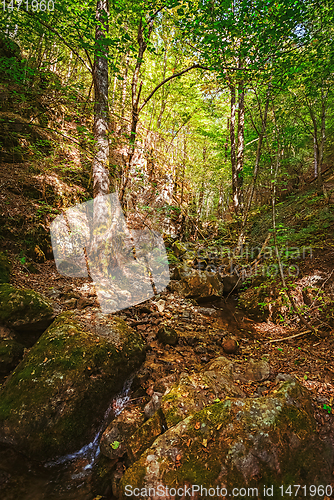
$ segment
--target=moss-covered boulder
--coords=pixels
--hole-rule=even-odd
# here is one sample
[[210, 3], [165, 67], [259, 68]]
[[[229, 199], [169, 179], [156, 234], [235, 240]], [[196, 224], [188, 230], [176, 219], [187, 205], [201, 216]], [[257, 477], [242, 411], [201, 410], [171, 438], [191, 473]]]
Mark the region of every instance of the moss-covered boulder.
[[126, 377], [140, 365], [145, 356], [145, 345], [140, 335], [128, 326], [123, 320], [115, 318], [109, 325], [113, 330], [109, 336], [98, 336], [82, 329], [79, 323], [73, 320], [70, 313], [64, 313], [58, 317], [44, 333], [8, 379], [0, 392], [0, 441], [14, 445], [19, 450], [29, 456], [39, 460], [48, 459], [74, 451], [90, 441], [99, 425], [113, 395], [120, 390]]
[[244, 394], [238, 386], [233, 382], [233, 363], [222, 356], [215, 361], [209, 364], [202, 372], [189, 374], [187, 373], [182, 373], [178, 383], [172, 387], [170, 391], [162, 397], [161, 408], [168, 428], [172, 427], [185, 418], [194, 413], [202, 409], [216, 400], [225, 398], [226, 396], [233, 397], [244, 397]]
[[39, 293], [32, 290], [18, 289], [8, 284], [2, 284], [0, 287], [0, 322], [12, 328], [21, 333], [42, 333], [50, 324], [54, 317], [53, 309], [51, 303]]
[[268, 319], [275, 321], [279, 320], [279, 315], [283, 316], [289, 308], [288, 305], [288, 298], [280, 294], [278, 289], [275, 283], [263, 282], [259, 286], [251, 287], [240, 293], [239, 296], [238, 307], [245, 311], [249, 317], [259, 321], [264, 321]]
[[132, 461], [138, 460], [142, 453], [143, 453], [152, 445], [156, 438], [162, 434], [165, 429], [165, 423], [163, 414], [161, 410], [159, 410], [149, 419], [132, 434], [127, 441], [127, 451], [129, 459]]
[[9, 374], [12, 369], [18, 364], [22, 357], [24, 352], [24, 346], [14, 340], [10, 339], [0, 339], [0, 374]]
[[[230, 496], [233, 488], [245, 488], [238, 498], [263, 498], [264, 485], [274, 488], [270, 498], [281, 498], [279, 486], [296, 484], [305, 485], [330, 485], [333, 457], [332, 447], [320, 440], [317, 433], [310, 399], [305, 389], [292, 379], [281, 383], [267, 397], [227, 399], [206, 407], [181, 421], [156, 439], [153, 444], [125, 473], [120, 484], [120, 499], [137, 498], [135, 488], [139, 488], [141, 499], [155, 498], [151, 487], [157, 489], [159, 484], [168, 489], [189, 487], [191, 493], [193, 485], [206, 488], [208, 493], [200, 493], [193, 490], [193, 498], [217, 498]], [[165, 488], [162, 498], [168, 499], [175, 498], [172, 491], [167, 494]], [[250, 496], [248, 488], [257, 488]], [[179, 490], [179, 498], [183, 497]]]
[[5, 283], [9, 283], [11, 269], [11, 265], [10, 261], [6, 255], [4, 253], [0, 252], [0, 282], [1, 284]]
[[205, 271], [191, 269], [184, 265], [177, 268], [176, 277], [179, 281], [178, 288], [179, 293], [185, 297], [199, 299], [207, 299], [211, 297], [218, 297], [223, 295], [223, 285], [220, 281], [217, 274]]

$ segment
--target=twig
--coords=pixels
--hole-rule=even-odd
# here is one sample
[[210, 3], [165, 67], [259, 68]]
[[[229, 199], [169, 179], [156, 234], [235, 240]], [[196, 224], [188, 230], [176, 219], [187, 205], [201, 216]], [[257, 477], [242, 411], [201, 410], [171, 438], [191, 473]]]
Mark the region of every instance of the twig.
[[283, 341], [298, 337], [306, 334], [312, 332], [312, 330], [306, 330], [306, 331], [284, 338], [276, 339], [267, 341], [270, 343]]
[[261, 259], [261, 255], [263, 252], [263, 251], [267, 245], [268, 242], [271, 236], [271, 233], [268, 233], [267, 237], [262, 246], [258, 255], [250, 265], [252, 267], [253, 265], [259, 263]]

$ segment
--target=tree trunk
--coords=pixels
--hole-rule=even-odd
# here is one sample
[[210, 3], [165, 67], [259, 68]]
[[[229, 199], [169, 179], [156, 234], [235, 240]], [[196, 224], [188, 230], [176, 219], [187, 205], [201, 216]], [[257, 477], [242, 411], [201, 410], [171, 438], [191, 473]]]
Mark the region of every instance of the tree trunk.
[[130, 141], [129, 139], [128, 156], [127, 163], [124, 169], [123, 173], [122, 186], [120, 194], [120, 200], [122, 204], [129, 178], [132, 160], [135, 152], [135, 145], [138, 121], [139, 121], [139, 104], [143, 81], [140, 83], [138, 88], [140, 69], [143, 62], [143, 57], [147, 47], [147, 43], [144, 36], [144, 29], [142, 20], [140, 20], [138, 28], [137, 39], [139, 47], [137, 57], [136, 64], [132, 79], [131, 88], [132, 117], [131, 122]]
[[[157, 129], [160, 129], [161, 125], [162, 118], [166, 107], [167, 101], [167, 95], [168, 93], [166, 89], [166, 86], [162, 86], [162, 93], [161, 106], [159, 114], [157, 121]], [[166, 45], [165, 48], [164, 58], [163, 67], [163, 75], [162, 80], [165, 80], [166, 76], [167, 64], [167, 55], [168, 53]]]
[[122, 90], [122, 98], [121, 113], [121, 117], [123, 118], [125, 114], [125, 108], [127, 89], [128, 72], [129, 60], [129, 53], [126, 54], [125, 63], [125, 70], [123, 83]]
[[323, 188], [322, 172], [322, 168], [326, 138], [326, 131], [325, 127], [326, 121], [326, 103], [328, 95], [328, 88], [325, 95], [322, 87], [321, 92], [321, 135], [319, 151], [319, 158], [317, 184], [317, 188], [320, 193]]
[[238, 126], [237, 149], [236, 172], [236, 203], [235, 205], [237, 213], [242, 214], [243, 210], [243, 171], [244, 149], [244, 121], [245, 117], [244, 94], [244, 86], [243, 82], [240, 82], [238, 90]]
[[94, 71], [94, 90], [95, 94], [94, 117], [94, 134], [96, 153], [93, 162], [93, 190], [94, 198], [100, 195], [105, 195], [109, 193], [110, 189], [110, 185], [108, 165], [109, 159], [108, 124], [108, 50], [102, 44], [108, 31], [108, 0], [97, 0], [96, 15], [97, 23], [95, 36], [97, 51], [95, 58]]
[[319, 155], [318, 150], [318, 145], [316, 136], [314, 136], [313, 139], [314, 157], [314, 178], [317, 178], [318, 172], [318, 159]]
[[237, 153], [236, 151], [237, 147], [235, 135], [236, 121], [236, 90], [234, 85], [231, 85], [230, 88], [231, 97], [230, 104], [230, 132], [231, 154], [232, 182], [233, 204], [234, 211], [237, 216], [240, 212], [240, 179], [238, 178], [237, 161]]

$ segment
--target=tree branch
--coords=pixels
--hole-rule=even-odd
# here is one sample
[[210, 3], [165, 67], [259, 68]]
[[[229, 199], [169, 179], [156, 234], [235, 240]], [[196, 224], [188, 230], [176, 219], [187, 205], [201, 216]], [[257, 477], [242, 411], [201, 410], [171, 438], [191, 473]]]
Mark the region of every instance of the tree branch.
[[197, 64], [183, 70], [178, 73], [174, 74], [160, 82], [144, 101], [142, 105], [140, 106], [139, 111], [140, 112], [155, 93], [156, 91], [166, 83], [172, 79], [178, 77], [195, 68], [204, 69], [208, 70], [210, 68], [207, 68]]

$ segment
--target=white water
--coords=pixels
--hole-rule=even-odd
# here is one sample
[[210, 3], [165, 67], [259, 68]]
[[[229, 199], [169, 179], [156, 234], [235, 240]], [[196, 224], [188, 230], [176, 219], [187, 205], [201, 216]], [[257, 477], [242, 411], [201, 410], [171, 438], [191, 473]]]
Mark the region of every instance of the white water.
[[126, 380], [122, 389], [118, 395], [114, 398], [105, 413], [102, 423], [97, 432], [93, 440], [88, 444], [84, 446], [79, 450], [73, 453], [60, 457], [45, 464], [45, 467], [52, 467], [70, 463], [79, 459], [84, 459], [89, 462], [83, 467], [81, 472], [71, 475], [72, 479], [76, 479], [85, 477], [93, 466], [100, 453], [100, 449], [99, 442], [101, 435], [104, 430], [105, 424], [112, 409], [115, 417], [121, 413], [130, 401], [130, 390], [133, 380], [133, 376]]

